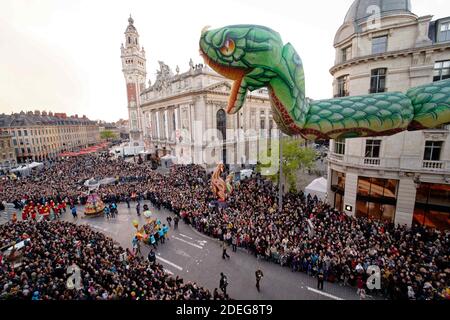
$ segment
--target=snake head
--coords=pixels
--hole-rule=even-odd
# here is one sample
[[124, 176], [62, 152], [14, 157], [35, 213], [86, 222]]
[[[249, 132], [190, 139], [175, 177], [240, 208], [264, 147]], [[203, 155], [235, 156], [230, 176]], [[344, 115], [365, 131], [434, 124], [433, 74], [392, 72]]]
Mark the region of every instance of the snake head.
[[211, 30], [205, 27], [202, 31], [200, 41], [200, 54], [203, 56], [205, 63], [218, 73], [234, 82], [227, 109], [227, 113], [236, 113], [243, 105], [247, 91], [251, 91], [268, 86], [271, 77], [264, 77], [264, 71], [272, 69], [270, 63], [281, 56], [282, 41], [278, 33], [268, 28], [262, 26], [248, 25], [235, 25]]

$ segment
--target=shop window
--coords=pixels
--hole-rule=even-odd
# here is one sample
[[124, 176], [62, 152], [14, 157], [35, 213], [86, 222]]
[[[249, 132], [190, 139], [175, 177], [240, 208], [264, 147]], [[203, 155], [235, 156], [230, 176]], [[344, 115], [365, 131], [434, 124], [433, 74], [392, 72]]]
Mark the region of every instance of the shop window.
[[331, 172], [332, 181], [331, 182], [331, 187], [333, 192], [335, 192], [339, 193], [343, 195], [345, 191], [345, 173], [340, 172], [333, 170]]
[[450, 185], [446, 184], [439, 184], [421, 183], [418, 187], [416, 195], [416, 201], [413, 219], [413, 222], [420, 225], [445, 230], [450, 229]]

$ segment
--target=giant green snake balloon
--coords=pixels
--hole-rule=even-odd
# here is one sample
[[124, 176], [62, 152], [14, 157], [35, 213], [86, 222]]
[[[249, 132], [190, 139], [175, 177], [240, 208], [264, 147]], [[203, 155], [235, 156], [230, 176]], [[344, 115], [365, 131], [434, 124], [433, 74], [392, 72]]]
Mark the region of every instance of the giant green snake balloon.
[[379, 136], [389, 136], [405, 130], [412, 131], [433, 128], [450, 123], [450, 80], [445, 80], [413, 88], [404, 93], [392, 92], [314, 101], [307, 99], [305, 93], [305, 78], [301, 59], [290, 43], [284, 45], [278, 33], [266, 27], [253, 25], [235, 25], [213, 30], [203, 30], [200, 41], [200, 52], [209, 66], [221, 75], [234, 81], [226, 113], [236, 114], [244, 104], [247, 93], [264, 87], [268, 88], [275, 121], [283, 132], [289, 135], [300, 135], [307, 139], [328, 139]]

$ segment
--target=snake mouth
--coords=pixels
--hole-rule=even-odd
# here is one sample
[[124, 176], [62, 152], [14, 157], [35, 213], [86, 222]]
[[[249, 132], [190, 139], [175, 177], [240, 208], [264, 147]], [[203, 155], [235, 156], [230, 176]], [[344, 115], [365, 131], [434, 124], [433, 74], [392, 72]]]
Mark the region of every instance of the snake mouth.
[[242, 81], [244, 77], [250, 70], [248, 69], [237, 67], [225, 66], [217, 62], [212, 59], [204, 52], [202, 48], [200, 48], [200, 54], [203, 58], [206, 64], [208, 65], [215, 71], [226, 78], [234, 81], [231, 91], [226, 112], [229, 114], [233, 114], [239, 110], [235, 110], [235, 104]]

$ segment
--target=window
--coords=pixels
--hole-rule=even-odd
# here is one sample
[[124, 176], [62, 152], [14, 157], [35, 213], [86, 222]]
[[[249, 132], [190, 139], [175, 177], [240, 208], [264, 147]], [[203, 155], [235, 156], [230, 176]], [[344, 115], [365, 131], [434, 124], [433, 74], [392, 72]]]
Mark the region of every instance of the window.
[[337, 77], [338, 88], [336, 97], [344, 97], [349, 95], [348, 87], [349, 83], [349, 75], [345, 75], [338, 78]]
[[26, 129], [24, 131], [24, 136], [28, 136], [28, 133]]
[[386, 90], [386, 77], [387, 69], [385, 68], [378, 68], [380, 69], [375, 69], [371, 71], [370, 93], [378, 93], [385, 92]]
[[265, 128], [265, 113], [266, 112], [262, 111], [260, 113], [260, 129], [264, 130]]
[[348, 46], [350, 47], [347, 47], [343, 49], [342, 50], [342, 62], [345, 62], [351, 59], [352, 59], [352, 46]]
[[222, 138], [225, 142], [226, 138], [226, 114], [224, 110], [222, 109], [221, 109], [217, 112], [216, 117], [216, 124], [217, 130], [221, 133], [222, 137], [218, 137], [220, 141], [221, 139]]
[[22, 131], [20, 130], [18, 130], [18, 136], [22, 136]]
[[440, 24], [438, 36], [438, 42], [450, 41], [450, 21], [447, 21]]
[[379, 158], [380, 154], [380, 152], [381, 140], [366, 140], [366, 146], [365, 157], [368, 158]]
[[398, 180], [377, 178], [364, 177], [360, 176], [358, 179], [356, 214], [357, 217], [366, 217], [371, 219], [388, 221], [392, 222], [394, 219], [396, 204], [396, 199]]
[[448, 230], [450, 227], [450, 185], [446, 184], [439, 184], [421, 183], [418, 187], [417, 191], [415, 207], [413, 218], [414, 223], [444, 230]]
[[344, 194], [345, 186], [345, 177], [346, 179], [345, 173], [340, 172], [333, 170], [331, 170], [332, 180], [331, 187], [333, 192], [339, 192], [343, 194]]
[[424, 161], [440, 161], [440, 158], [443, 141], [426, 141], [425, 148], [424, 157]]
[[173, 130], [174, 130], [178, 129], [176, 127], [176, 112], [178, 111], [174, 110], [172, 116], [172, 120]]
[[380, 37], [376, 37], [372, 39], [372, 54], [378, 54], [383, 53], [387, 51], [387, 36], [384, 36]]
[[445, 60], [447, 61], [437, 61], [434, 66], [434, 74], [433, 81], [437, 81], [444, 80], [450, 78], [450, 60]]
[[334, 149], [334, 153], [337, 154], [344, 155], [345, 153], [345, 139], [337, 139], [335, 140]]
[[250, 113], [250, 126], [251, 128], [256, 130], [256, 112], [253, 108]]
[[269, 113], [269, 136], [269, 138], [272, 130], [273, 130], [274, 126], [274, 122], [272, 113]]

